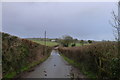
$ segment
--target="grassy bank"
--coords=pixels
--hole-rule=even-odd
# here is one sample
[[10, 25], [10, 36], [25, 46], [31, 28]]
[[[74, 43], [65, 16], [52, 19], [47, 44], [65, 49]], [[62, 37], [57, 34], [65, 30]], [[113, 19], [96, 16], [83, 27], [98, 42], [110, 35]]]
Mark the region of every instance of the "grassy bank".
[[87, 45], [79, 47], [72, 47], [68, 48], [64, 47], [59, 48], [60, 53], [63, 55], [64, 55], [64, 57], [67, 61], [80, 69], [80, 71], [81, 71], [85, 74], [90, 78], [96, 77], [97, 78], [119, 78], [120, 72], [120, 66], [119, 68], [120, 63], [120, 59], [118, 55], [118, 52], [117, 43], [113, 42], [98, 42], [100, 43], [90, 44], [92, 45]]
[[[12, 36], [8, 34], [4, 33], [2, 33], [2, 65], [3, 71], [2, 69], [3, 78], [12, 78], [21, 73], [28, 70], [32, 67], [42, 62], [49, 56], [52, 49], [52, 48], [47, 46], [41, 45], [37, 43], [24, 39], [19, 38], [15, 36]], [[46, 47], [46, 52], [48, 53], [45, 53], [45, 49]]]

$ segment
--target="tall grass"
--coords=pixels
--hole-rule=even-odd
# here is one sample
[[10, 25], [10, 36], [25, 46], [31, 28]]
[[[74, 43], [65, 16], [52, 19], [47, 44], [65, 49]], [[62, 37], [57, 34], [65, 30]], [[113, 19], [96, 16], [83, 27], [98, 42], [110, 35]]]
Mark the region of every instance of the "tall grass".
[[120, 72], [120, 59], [118, 55], [118, 50], [117, 46], [116, 48], [117, 44], [116, 42], [98, 42], [100, 43], [96, 43], [89, 45], [87, 45], [79, 47], [75, 47], [67, 48], [63, 47], [59, 48], [59, 50], [61, 53], [63, 55], [76, 62], [80, 64], [79, 68], [81, 69], [79, 70], [84, 70], [86, 72], [91, 72], [95, 74], [96, 78], [119, 78]]
[[[29, 69], [29, 68], [34, 66], [36, 64], [40, 63], [40, 61], [43, 61], [48, 55], [49, 57], [49, 55], [51, 51], [51, 47], [50, 47], [44, 46], [39, 44], [25, 39], [21, 39], [15, 36], [12, 36], [8, 34], [4, 33], [2, 33], [2, 58], [3, 78], [10, 78], [14, 77], [18, 74], [24, 71], [25, 70]], [[46, 47], [47, 53], [44, 53], [44, 48]]]

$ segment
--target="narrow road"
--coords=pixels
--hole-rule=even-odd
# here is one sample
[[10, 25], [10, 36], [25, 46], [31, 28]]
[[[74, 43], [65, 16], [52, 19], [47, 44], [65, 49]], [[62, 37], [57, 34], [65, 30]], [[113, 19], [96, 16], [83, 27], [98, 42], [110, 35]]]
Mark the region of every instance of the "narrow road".
[[[44, 62], [38, 66], [32, 71], [25, 74], [22, 78], [71, 78], [72, 70], [73, 70], [72, 66], [69, 65], [59, 54], [56, 50], [54, 50], [51, 52], [51, 56]], [[81, 74], [79, 72], [78, 74], [80, 77], [81, 78], [85, 77]]]

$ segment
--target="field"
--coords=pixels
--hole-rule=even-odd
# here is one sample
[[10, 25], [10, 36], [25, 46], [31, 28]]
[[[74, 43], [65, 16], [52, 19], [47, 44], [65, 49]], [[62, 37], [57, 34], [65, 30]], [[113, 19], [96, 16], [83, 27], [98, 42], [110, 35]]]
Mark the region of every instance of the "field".
[[[59, 43], [50, 41], [46, 41], [46, 46], [52, 46], [59, 45]], [[31, 38], [31, 41], [44, 45], [45, 45], [45, 42], [40, 40], [32, 40]], [[77, 48], [79, 46], [81, 46], [81, 43], [76, 43]], [[87, 43], [83, 44], [86, 45], [90, 45]], [[70, 46], [69, 45], [69, 47], [70, 47]]]
[[[76, 43], [76, 47], [82, 46], [82, 44], [80, 43]], [[84, 45], [91, 45], [89, 43], [85, 43]]]
[[[59, 44], [56, 42], [46, 41], [46, 46], [54, 46]], [[45, 42], [44, 41], [36, 40], [32, 40], [32, 41], [40, 44], [45, 45]]]

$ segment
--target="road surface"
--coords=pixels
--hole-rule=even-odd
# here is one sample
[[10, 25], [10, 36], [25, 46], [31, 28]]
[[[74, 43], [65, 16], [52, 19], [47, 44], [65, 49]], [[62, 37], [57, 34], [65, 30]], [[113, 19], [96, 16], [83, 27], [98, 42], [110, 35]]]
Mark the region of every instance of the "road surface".
[[58, 51], [54, 50], [51, 52], [51, 56], [44, 62], [38, 66], [32, 71], [25, 74], [24, 75], [22, 78], [69, 78], [73, 77], [73, 73], [78, 73], [77, 74], [77, 76], [81, 77], [79, 78], [84, 78], [84, 77], [81, 73], [77, 72], [76, 71], [78, 70], [74, 71], [76, 70], [71, 66], [59, 55]]

